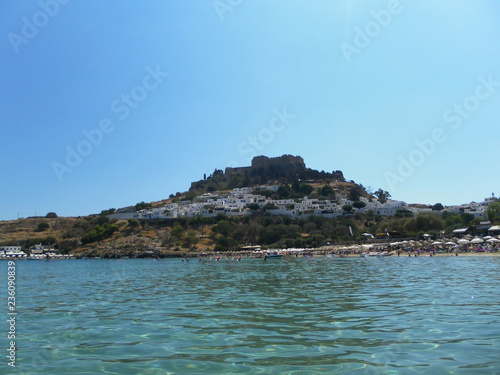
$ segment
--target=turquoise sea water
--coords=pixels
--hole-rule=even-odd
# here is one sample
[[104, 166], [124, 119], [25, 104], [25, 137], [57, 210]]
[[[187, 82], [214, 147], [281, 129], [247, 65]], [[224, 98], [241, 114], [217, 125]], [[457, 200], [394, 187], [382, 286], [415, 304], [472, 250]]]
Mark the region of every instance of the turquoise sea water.
[[[500, 374], [500, 257], [444, 257], [328, 258], [280, 259], [264, 261], [257, 259], [183, 262], [179, 259], [159, 260], [121, 260], [16, 261], [16, 298], [18, 314], [16, 318], [16, 369], [9, 367], [7, 358], [0, 360], [0, 373], [37, 374], [320, 374]], [[0, 336], [3, 350], [8, 348], [8, 324], [4, 323]], [[4, 316], [7, 321], [7, 286], [2, 295]], [[0, 262], [0, 272], [7, 281], [7, 262]]]

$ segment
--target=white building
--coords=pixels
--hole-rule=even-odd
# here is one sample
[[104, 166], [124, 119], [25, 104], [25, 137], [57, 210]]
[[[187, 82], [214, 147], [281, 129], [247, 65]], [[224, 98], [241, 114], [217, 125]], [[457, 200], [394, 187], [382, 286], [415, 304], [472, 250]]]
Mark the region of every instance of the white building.
[[[271, 186], [260, 186], [256, 188], [247, 187], [234, 189], [224, 195], [219, 192], [203, 194], [194, 201], [185, 201], [168, 204], [162, 207], [137, 211], [131, 207], [118, 210], [108, 218], [125, 220], [132, 218], [140, 220], [169, 219], [184, 217], [214, 217], [220, 214], [230, 216], [249, 215], [253, 212], [247, 208], [249, 204], [257, 204], [261, 209], [267, 204], [274, 204], [277, 208], [268, 211], [274, 215], [289, 215], [293, 217], [319, 215], [330, 218], [344, 215], [343, 205], [353, 205], [353, 202], [337, 193], [337, 200], [319, 200], [306, 197], [297, 200], [291, 199], [284, 199], [274, 200], [265, 196], [251, 193], [257, 190], [267, 190], [276, 191], [280, 188], [278, 184]], [[376, 215], [394, 215], [398, 209], [402, 209], [406, 206], [404, 202], [390, 200], [382, 204], [378, 201], [362, 197], [359, 199], [367, 205], [363, 208], [354, 210], [358, 212], [366, 212], [372, 209]]]
[[21, 250], [21, 246], [4, 246], [0, 247], [0, 258], [5, 259], [11, 259], [15, 258], [19, 259], [19, 258], [23, 259], [27, 257], [27, 254], [22, 251]]
[[0, 246], [0, 251], [7, 252], [12, 252], [16, 253], [21, 251], [21, 246]]

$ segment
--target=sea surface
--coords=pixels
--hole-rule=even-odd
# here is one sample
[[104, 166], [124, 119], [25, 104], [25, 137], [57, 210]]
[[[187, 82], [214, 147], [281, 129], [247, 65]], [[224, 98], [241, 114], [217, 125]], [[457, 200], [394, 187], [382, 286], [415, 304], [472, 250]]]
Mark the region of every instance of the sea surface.
[[[9, 367], [5, 354], [0, 361], [0, 374], [148, 374], [491, 374], [500, 373], [500, 257], [393, 257], [379, 258], [339, 258], [327, 257], [278, 259], [208, 260], [183, 262], [179, 259], [104, 260], [16, 261], [16, 368]], [[0, 333], [3, 353], [8, 353], [7, 261], [0, 263], [0, 273], [4, 279], [2, 297], [4, 321]]]

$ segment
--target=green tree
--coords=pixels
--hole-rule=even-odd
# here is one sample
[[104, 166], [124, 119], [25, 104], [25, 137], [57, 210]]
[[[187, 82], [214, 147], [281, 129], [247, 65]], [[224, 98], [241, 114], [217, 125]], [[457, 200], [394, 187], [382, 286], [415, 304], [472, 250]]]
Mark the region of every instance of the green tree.
[[108, 217], [104, 215], [99, 215], [97, 218], [97, 223], [98, 225], [102, 225], [108, 223], [110, 222], [108, 221], [110, 221]]
[[269, 210], [278, 209], [278, 205], [277, 207], [276, 205], [271, 203], [267, 203], [263, 208], [265, 210]]
[[50, 212], [48, 213], [47, 213], [45, 217], [48, 218], [56, 218], [59, 216], [54, 212]]
[[197, 244], [200, 240], [197, 235], [196, 231], [189, 229], [187, 232], [185, 238], [184, 236], [184, 240], [183, 247], [187, 248], [191, 248]]
[[[194, 193], [188, 193], [190, 194], [185, 194], [187, 195], [181, 198], [180, 199], [181, 202], [189, 201], [193, 201], [196, 196], [196, 194]], [[149, 208], [153, 208], [151, 207], [146, 207]]]
[[295, 192], [300, 192], [301, 190], [301, 185], [300, 181], [296, 180], [292, 183], [291, 188], [291, 190]]
[[470, 223], [470, 225], [478, 225], [482, 222], [487, 220], [486, 217], [482, 216], [478, 217], [475, 217]]
[[441, 203], [437, 203], [431, 207], [433, 211], [442, 211], [444, 208], [442, 204]]
[[268, 245], [273, 244], [277, 242], [281, 239], [283, 234], [280, 229], [280, 226], [276, 225], [272, 225], [265, 228], [263, 228], [259, 234], [260, 239], [263, 243]]
[[281, 185], [278, 189], [278, 191], [277, 192], [281, 200], [282, 199], [287, 199], [289, 196], [291, 191], [289, 187], [286, 185]]
[[347, 205], [343, 205], [342, 208], [345, 214], [346, 213], [352, 213], [353, 209], [353, 206], [352, 205], [346, 204]]
[[320, 196], [327, 197], [330, 199], [335, 199], [335, 193], [334, 189], [330, 186], [329, 185], [325, 185], [317, 190]]
[[40, 241], [37, 241], [39, 244], [41, 241], [42, 245], [55, 245], [57, 243], [57, 239], [53, 236], [48, 236], [44, 238]]
[[329, 221], [330, 222], [326, 222], [322, 227], [322, 231], [325, 238], [329, 239], [333, 239], [335, 236], [334, 226], [333, 222]]
[[47, 230], [50, 228], [50, 224], [45, 222], [42, 222], [38, 224], [38, 226], [37, 231], [40, 232]]
[[500, 202], [496, 202], [491, 204], [490, 204], [487, 209], [487, 215], [488, 219], [492, 222], [496, 222], [500, 221]]
[[79, 227], [73, 227], [68, 229], [62, 234], [62, 238], [64, 239], [73, 238], [78, 238], [82, 236], [85, 232], [83, 228]]
[[300, 187], [300, 192], [305, 195], [307, 196], [311, 194], [314, 190], [314, 189], [311, 185], [307, 184], [302, 184]]
[[446, 225], [457, 224], [461, 224], [464, 222], [463, 221], [462, 217], [458, 214], [447, 211], [443, 212], [442, 215], [441, 215], [443, 219], [444, 221], [445, 219]]
[[312, 237], [312, 241], [311, 245], [314, 247], [318, 247], [322, 245], [325, 241], [325, 237], [323, 235], [319, 234], [314, 234]]
[[251, 203], [247, 205], [248, 208], [254, 211], [256, 211], [260, 209], [260, 206], [256, 203]]
[[216, 251], [227, 250], [230, 248], [230, 244], [231, 242], [229, 238], [222, 236], [217, 241], [215, 248]]
[[379, 188], [378, 190], [374, 192], [375, 197], [376, 196], [380, 203], [385, 203], [391, 196], [391, 194], [390, 193]]
[[462, 217], [464, 225], [466, 226], [470, 224], [474, 218], [475, 218], [473, 214], [467, 213], [461, 213], [460, 216]]
[[432, 230], [439, 231], [445, 228], [446, 224], [441, 215], [429, 213], [420, 213], [415, 219], [416, 221], [415, 226], [417, 231], [427, 231]]
[[315, 223], [313, 222], [309, 222], [305, 224], [304, 225], [303, 229], [305, 233], [311, 233], [312, 231], [317, 229], [317, 227]]
[[214, 231], [221, 234], [222, 236], [227, 237], [233, 232], [233, 223], [228, 221], [229, 220], [221, 220], [213, 227], [213, 231]]
[[359, 199], [362, 195], [363, 192], [360, 186], [356, 185], [354, 186], [352, 186], [349, 190], [349, 200], [353, 201], [359, 201]]
[[113, 214], [117, 211], [116, 210], [115, 208], [111, 208], [107, 210], [102, 210], [100, 214], [101, 215], [108, 215]]
[[275, 222], [273, 217], [269, 214], [265, 215], [262, 220], [262, 225], [265, 227], [267, 227], [271, 225]]
[[185, 230], [183, 226], [178, 223], [176, 223], [173, 228], [172, 227], [171, 233], [174, 238], [178, 240], [182, 240], [184, 238]]
[[135, 228], [136, 227], [140, 225], [138, 224], [140, 224], [138, 220], [134, 218], [130, 218], [129, 220], [128, 218], [128, 223], [131, 228]]
[[366, 205], [367, 204], [362, 201], [356, 201], [354, 202], [353, 202], [352, 206], [358, 209], [360, 209], [366, 206]]
[[89, 243], [103, 240], [105, 238], [112, 236], [114, 232], [118, 231], [119, 229], [118, 225], [114, 224], [104, 223], [105, 224], [95, 226], [94, 229], [84, 234], [81, 239], [82, 244], [87, 244]]
[[141, 202], [136, 204], [135, 206], [135, 210], [138, 211], [142, 210], [143, 209], [150, 209], [152, 208], [152, 204], [150, 203], [146, 203], [143, 201]]
[[413, 217], [414, 216], [412, 212], [408, 210], [404, 209], [397, 209], [395, 214], [394, 216], [398, 218], [411, 217]]

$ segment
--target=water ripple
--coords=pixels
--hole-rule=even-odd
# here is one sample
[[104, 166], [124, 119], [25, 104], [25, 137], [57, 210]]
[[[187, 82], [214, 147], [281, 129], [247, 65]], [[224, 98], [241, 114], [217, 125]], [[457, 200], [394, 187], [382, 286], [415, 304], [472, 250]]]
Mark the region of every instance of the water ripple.
[[19, 322], [17, 342], [19, 368], [26, 373], [106, 374], [279, 374], [350, 373], [359, 369], [365, 373], [492, 373], [500, 368], [500, 332], [496, 329], [500, 321], [499, 269], [500, 259], [488, 257], [412, 258], [403, 257], [382, 259], [350, 258], [299, 258], [264, 261], [251, 259], [241, 261], [227, 260], [182, 263], [178, 260], [79, 261], [43, 262], [18, 262], [19, 283], [18, 288]]

